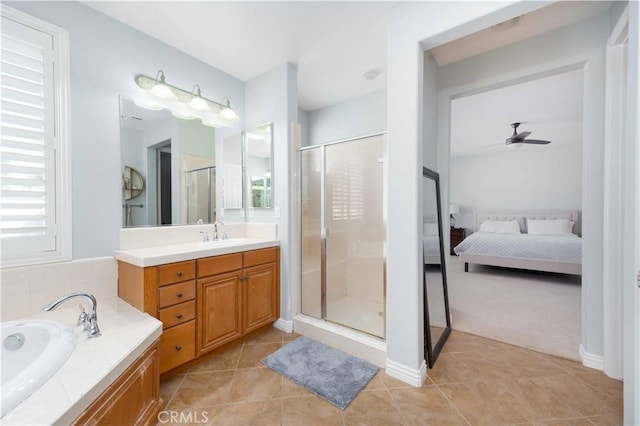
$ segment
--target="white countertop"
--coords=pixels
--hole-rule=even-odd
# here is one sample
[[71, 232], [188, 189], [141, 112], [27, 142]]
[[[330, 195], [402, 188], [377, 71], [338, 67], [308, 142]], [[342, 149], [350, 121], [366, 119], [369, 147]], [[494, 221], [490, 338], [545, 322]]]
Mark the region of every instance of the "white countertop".
[[221, 240], [213, 242], [206, 242], [179, 244], [122, 250], [118, 250], [114, 252], [114, 257], [118, 260], [141, 267], [155, 266], [162, 264], [184, 261], [205, 257], [221, 255], [264, 248], [279, 246], [279, 241], [271, 239], [245, 238]]
[[113, 298], [98, 301], [97, 314], [102, 336], [92, 339], [88, 339], [80, 326], [75, 326], [78, 317], [77, 298], [64, 303], [66, 307], [32, 316], [24, 319], [40, 319], [56, 321], [72, 327], [77, 336], [76, 348], [67, 361], [54, 376], [29, 397], [0, 420], [0, 424], [15, 425], [69, 424], [76, 418], [146, 350], [160, 337], [162, 330], [162, 322], [136, 309], [119, 298]]

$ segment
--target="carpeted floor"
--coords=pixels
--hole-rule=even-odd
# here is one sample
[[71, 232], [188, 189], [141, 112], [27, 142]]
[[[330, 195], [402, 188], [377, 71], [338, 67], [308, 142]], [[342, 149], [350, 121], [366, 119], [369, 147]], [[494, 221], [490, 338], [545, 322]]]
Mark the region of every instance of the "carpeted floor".
[[579, 346], [581, 339], [581, 292], [580, 277], [567, 275], [513, 270], [477, 265], [470, 265], [470, 273], [464, 273], [464, 264], [455, 256], [451, 256], [448, 284], [453, 329], [497, 340], [548, 354], [579, 361]]

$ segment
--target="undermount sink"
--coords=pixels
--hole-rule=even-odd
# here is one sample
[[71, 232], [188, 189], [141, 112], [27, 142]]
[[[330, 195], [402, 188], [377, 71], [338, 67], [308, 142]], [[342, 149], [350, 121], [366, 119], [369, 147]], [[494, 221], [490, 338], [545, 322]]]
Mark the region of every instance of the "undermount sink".
[[76, 336], [71, 328], [60, 323], [44, 320], [18, 320], [1, 323], [2, 354], [1, 361], [1, 417], [8, 413], [52, 377], [64, 364], [75, 348], [76, 342]]

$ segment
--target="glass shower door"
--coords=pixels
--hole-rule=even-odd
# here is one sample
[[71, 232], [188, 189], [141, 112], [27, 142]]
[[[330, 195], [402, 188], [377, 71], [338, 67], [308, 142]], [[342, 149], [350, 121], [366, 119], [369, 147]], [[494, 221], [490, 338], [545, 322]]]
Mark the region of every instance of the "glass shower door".
[[322, 190], [323, 168], [323, 155], [324, 147], [320, 146], [300, 152], [301, 170], [301, 239], [301, 249], [302, 253], [301, 264], [301, 310], [304, 314], [320, 319], [324, 318], [323, 302], [324, 262], [323, 258], [324, 244], [322, 237], [322, 224], [323, 198]]
[[384, 337], [384, 249], [385, 233], [383, 217], [383, 136], [375, 136], [325, 146], [325, 229], [326, 239], [325, 270], [326, 277], [325, 302], [325, 319], [380, 337]]

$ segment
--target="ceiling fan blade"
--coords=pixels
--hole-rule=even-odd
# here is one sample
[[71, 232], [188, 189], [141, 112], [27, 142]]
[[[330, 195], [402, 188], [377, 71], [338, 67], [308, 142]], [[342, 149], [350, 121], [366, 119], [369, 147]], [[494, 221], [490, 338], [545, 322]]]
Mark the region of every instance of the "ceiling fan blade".
[[516, 140], [520, 140], [524, 139], [532, 133], [529, 131], [525, 131], [518, 134], [517, 135], [512, 137], [512, 138]]
[[551, 143], [551, 141], [545, 140], [538, 140], [530, 139], [526, 139], [521, 142], [531, 144], [536, 144], [545, 145]]

